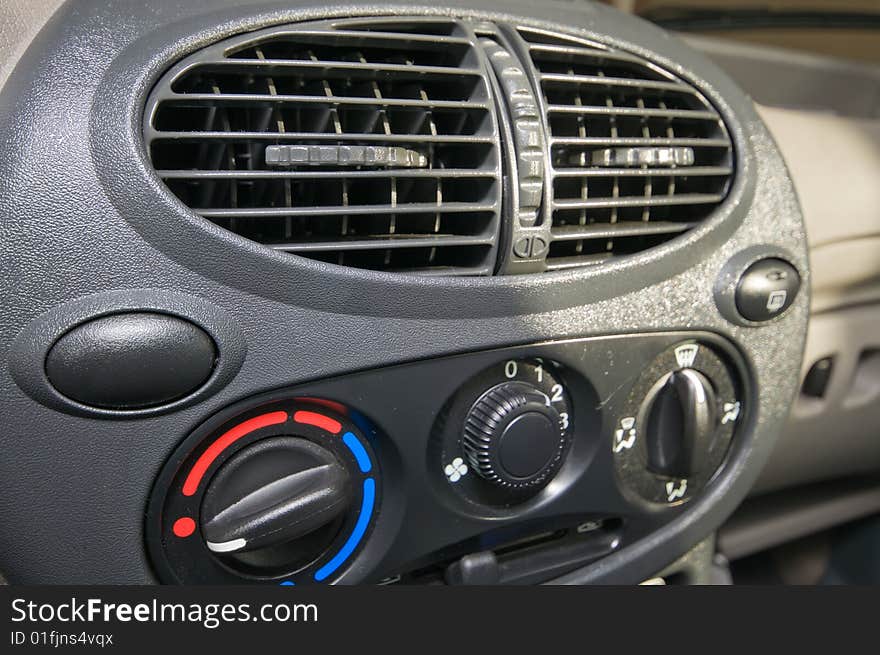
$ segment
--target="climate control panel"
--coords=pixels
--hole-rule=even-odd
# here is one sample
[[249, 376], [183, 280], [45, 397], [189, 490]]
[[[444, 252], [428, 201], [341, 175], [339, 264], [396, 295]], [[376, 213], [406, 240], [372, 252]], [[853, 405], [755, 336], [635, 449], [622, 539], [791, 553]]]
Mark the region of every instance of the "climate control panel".
[[152, 561], [162, 581], [182, 583], [263, 583], [289, 585], [368, 582], [541, 582], [590, 564], [643, 538], [677, 516], [719, 476], [736, 454], [735, 443], [748, 439], [748, 371], [733, 345], [715, 334], [678, 332], [565, 340], [450, 356], [337, 377], [245, 400], [212, 417], [182, 442], [157, 479], [147, 516], [146, 537]]

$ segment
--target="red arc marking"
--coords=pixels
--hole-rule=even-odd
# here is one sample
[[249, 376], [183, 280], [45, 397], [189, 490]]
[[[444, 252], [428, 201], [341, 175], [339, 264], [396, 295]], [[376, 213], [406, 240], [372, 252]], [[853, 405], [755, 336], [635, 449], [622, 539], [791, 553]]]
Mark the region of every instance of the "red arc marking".
[[182, 491], [184, 496], [192, 496], [197, 490], [200, 483], [206, 472], [221, 453], [234, 442], [259, 429], [272, 425], [283, 423], [288, 420], [288, 413], [281, 411], [264, 414], [250, 419], [229, 430], [212, 443], [201, 455], [191, 469], [184, 483]]
[[329, 417], [318, 413], [306, 411], [296, 411], [293, 418], [295, 422], [314, 426], [325, 430], [335, 435], [341, 431], [342, 427], [341, 423]]

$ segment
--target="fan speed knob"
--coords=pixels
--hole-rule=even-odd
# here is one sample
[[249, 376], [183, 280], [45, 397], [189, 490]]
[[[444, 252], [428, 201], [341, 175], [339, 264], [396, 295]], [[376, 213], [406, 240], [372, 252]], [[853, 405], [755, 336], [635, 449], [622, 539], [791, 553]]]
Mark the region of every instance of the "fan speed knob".
[[565, 422], [546, 394], [528, 382], [512, 381], [500, 384], [488, 390], [472, 406], [465, 421], [462, 448], [472, 469], [484, 479], [501, 487], [514, 488], [527, 488], [539, 486], [548, 480], [560, 467], [566, 439]]

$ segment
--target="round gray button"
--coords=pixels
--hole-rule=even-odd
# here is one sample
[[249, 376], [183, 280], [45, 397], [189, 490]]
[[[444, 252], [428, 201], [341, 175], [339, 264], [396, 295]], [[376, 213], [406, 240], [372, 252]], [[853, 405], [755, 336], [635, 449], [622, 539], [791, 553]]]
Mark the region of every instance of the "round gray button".
[[743, 318], [756, 322], [761, 322], [771, 320], [786, 310], [793, 302], [800, 288], [800, 277], [797, 271], [790, 263], [778, 258], [767, 258], [752, 264], [742, 275], [737, 285], [735, 298], [737, 310]]

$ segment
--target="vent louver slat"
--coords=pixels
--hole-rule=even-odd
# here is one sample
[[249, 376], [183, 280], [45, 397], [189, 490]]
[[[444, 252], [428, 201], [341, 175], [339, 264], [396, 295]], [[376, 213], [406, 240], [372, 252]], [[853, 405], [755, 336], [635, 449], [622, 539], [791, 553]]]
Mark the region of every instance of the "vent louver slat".
[[233, 39], [205, 49], [176, 65], [152, 93], [145, 118], [145, 135], [153, 166], [175, 195], [196, 212], [220, 226], [273, 249], [347, 266], [433, 275], [484, 275], [493, 273], [500, 223], [501, 196], [500, 145], [490, 93], [472, 32], [460, 21], [412, 21], [388, 25], [380, 22], [348, 21], [276, 28]]
[[643, 58], [598, 44], [538, 29], [520, 28], [542, 92], [549, 130], [551, 241], [545, 268], [552, 271], [603, 263], [616, 256], [632, 254], [662, 243], [698, 225], [725, 199], [734, 171], [732, 143], [720, 115], [696, 88]]

